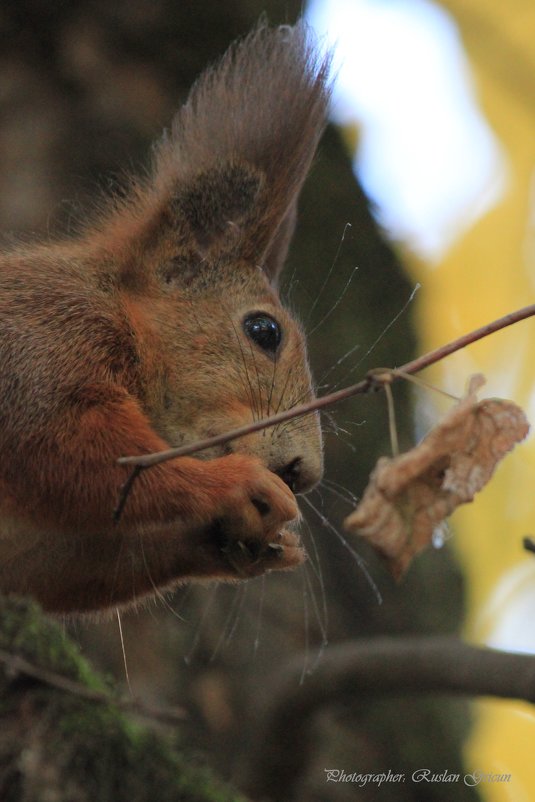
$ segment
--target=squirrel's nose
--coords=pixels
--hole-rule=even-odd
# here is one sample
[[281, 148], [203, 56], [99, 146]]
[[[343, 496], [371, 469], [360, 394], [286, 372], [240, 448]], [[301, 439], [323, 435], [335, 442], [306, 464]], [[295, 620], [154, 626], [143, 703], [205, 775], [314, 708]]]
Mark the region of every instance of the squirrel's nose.
[[321, 479], [321, 468], [315, 469], [315, 466], [307, 465], [306, 460], [299, 456], [295, 458], [281, 468], [273, 470], [289, 487], [295, 493], [303, 493], [312, 488]]
[[301, 471], [302, 457], [297, 457], [283, 467], [274, 471], [289, 487], [294, 492], [296, 492]]

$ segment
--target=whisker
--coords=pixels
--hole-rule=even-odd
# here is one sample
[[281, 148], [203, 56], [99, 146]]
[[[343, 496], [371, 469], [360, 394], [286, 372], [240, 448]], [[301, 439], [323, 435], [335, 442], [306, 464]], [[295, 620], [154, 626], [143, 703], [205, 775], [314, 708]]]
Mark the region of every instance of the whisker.
[[323, 511], [324, 505], [324, 499], [319, 490], [316, 486], [312, 491], [311, 495], [312, 494], [318, 496], [319, 502], [319, 506]]
[[312, 503], [306, 496], [302, 496], [303, 501], [309, 506], [319, 519], [322, 525], [334, 534], [337, 538], [352, 556], [360, 570], [361, 570], [377, 600], [378, 604], [382, 604], [382, 597], [378, 588], [371, 576], [364, 560], [349, 544], [343, 536], [338, 530]]
[[220, 636], [210, 657], [210, 662], [213, 662], [220, 651], [223, 645], [228, 645], [232, 638], [235, 632], [246, 595], [248, 587], [245, 582], [236, 587], [232, 602], [224, 623], [222, 627]]
[[[335, 365], [328, 369], [324, 377], [323, 376], [319, 383], [315, 383], [314, 388], [315, 395], [317, 395], [319, 391], [329, 390], [334, 386], [329, 383], [323, 383], [326, 375], [340, 363], [350, 356], [356, 350], [362, 346], [358, 343], [342, 356]], [[291, 403], [287, 404], [287, 409], [297, 405], [311, 397], [310, 392], [310, 388], [306, 388], [303, 392], [294, 398]]]
[[311, 422], [307, 419], [315, 413], [309, 413], [298, 418], [295, 418], [272, 427], [274, 437], [279, 437], [285, 434], [288, 429], [292, 430], [293, 433], [309, 427]]
[[[315, 413], [309, 413], [299, 418], [293, 419], [274, 426], [272, 436], [274, 440], [278, 440], [285, 436], [290, 429], [293, 434], [307, 429], [310, 425], [310, 421], [306, 418]], [[327, 420], [320, 423], [323, 434], [333, 434], [355, 453], [358, 451], [357, 446], [342, 437], [342, 433], [347, 435], [349, 438], [353, 438], [353, 433], [345, 431], [332, 421]]]
[[173, 613], [179, 617], [183, 622], [188, 622], [188, 618], [181, 616], [179, 611], [185, 607], [188, 600], [194, 592], [195, 585], [191, 583], [180, 588], [180, 599], [177, 606], [170, 606]]
[[316, 600], [314, 600], [317, 620], [324, 644], [327, 645], [328, 613], [325, 587], [319, 552], [312, 528], [307, 520], [305, 519], [309, 539], [312, 545], [313, 553], [310, 557], [309, 561], [305, 564], [305, 568], [309, 565], [318, 582], [321, 601], [321, 612]]
[[330, 435], [334, 435], [338, 441], [351, 450], [352, 453], [358, 453], [358, 445], [354, 441], [354, 434], [345, 430], [338, 426], [331, 423], [326, 425], [322, 426], [322, 431], [326, 438]]
[[421, 287], [420, 283], [416, 283], [408, 299], [399, 311], [386, 326], [369, 348], [358, 361], [341, 379], [332, 389], [335, 390], [347, 381], [349, 378], [372, 352], [390, 329], [397, 321], [412, 302], [417, 292]]
[[111, 606], [113, 599], [113, 594], [116, 588], [117, 581], [119, 573], [123, 566], [123, 558], [124, 556], [123, 551], [126, 535], [124, 531], [122, 533], [113, 571], [113, 574], [110, 585], [110, 590], [109, 601]]
[[282, 406], [289, 382], [292, 375], [292, 367], [288, 367], [287, 373], [284, 385], [282, 389], [276, 409], [274, 410], [274, 414], [278, 413]]
[[329, 431], [334, 434], [338, 436], [345, 435], [351, 436], [351, 433], [340, 425], [333, 421], [330, 421]]
[[265, 593], [266, 580], [266, 576], [264, 573], [261, 577], [261, 588], [259, 600], [257, 624], [256, 629], [254, 642], [253, 649], [253, 655], [256, 656], [259, 647], [260, 641], [260, 636], [262, 616], [264, 607]]
[[316, 595], [314, 592], [309, 574], [305, 566], [304, 577], [309, 591], [309, 595], [311, 599], [316, 621], [320, 630], [322, 638], [314, 659], [311, 665], [310, 662], [306, 670], [306, 675], [310, 676], [315, 670], [320, 661], [323, 654], [328, 644], [327, 631], [324, 623], [321, 618], [321, 614], [317, 602]]
[[303, 666], [299, 681], [299, 685], [302, 685], [305, 677], [308, 672], [309, 650], [309, 620], [308, 597], [308, 590], [306, 580], [306, 572], [302, 571], [301, 574], [302, 580], [303, 602], [304, 630], [304, 647]]
[[[313, 410], [300, 416], [278, 424], [273, 427], [274, 430], [284, 430], [285, 427], [298, 425], [298, 423], [302, 424], [308, 418], [311, 416], [316, 416], [317, 412]], [[302, 400], [306, 398], [310, 399], [310, 389], [307, 389], [305, 392], [295, 398], [293, 398], [289, 401], [287, 401], [284, 408], [289, 410], [298, 405]], [[284, 397], [287, 386], [287, 381], [286, 383], [276, 412], [278, 412]], [[292, 374], [290, 370], [288, 374]]]
[[271, 383], [269, 392], [267, 400], [267, 416], [271, 415], [271, 404], [274, 390], [275, 386], [275, 381], [278, 363], [277, 355], [275, 355], [273, 365], [273, 369]]
[[308, 297], [308, 300], [312, 301], [312, 296], [309, 287], [305, 284], [302, 283], [298, 277], [296, 277], [298, 265], [297, 261], [288, 279], [284, 281], [284, 286], [281, 290], [280, 296], [284, 299], [284, 306], [288, 308], [294, 307], [293, 306], [292, 294], [295, 288], [300, 287], [300, 296], [305, 293]]
[[[316, 411], [311, 411], [306, 413], [299, 416], [294, 417], [288, 420], [275, 424], [272, 428], [276, 431], [283, 431], [287, 428], [293, 428], [298, 426], [302, 426], [309, 425], [309, 421], [310, 417], [317, 417]], [[293, 404], [284, 408], [290, 409], [294, 406]]]
[[344, 486], [329, 479], [323, 478], [320, 484], [323, 488], [334, 496], [345, 502], [353, 506], [357, 505], [359, 501], [359, 498]]
[[124, 667], [126, 683], [128, 688], [129, 693], [133, 698], [133, 692], [130, 680], [124, 640], [123, 633], [121, 618], [119, 608], [116, 608], [116, 613], [118, 625]]
[[352, 228], [352, 223], [347, 222], [344, 227], [344, 228], [336, 253], [330, 268], [324, 280], [308, 315], [308, 321], [310, 321], [317, 305], [331, 277], [338, 260], [348, 229]]
[[[326, 423], [325, 420], [322, 426], [322, 431], [326, 436], [332, 434], [342, 443], [352, 451], [352, 453], [357, 453], [358, 449], [358, 445], [354, 441], [354, 433], [347, 430], [341, 426], [331, 417]], [[366, 420], [354, 424], [359, 426], [365, 424]]]
[[364, 419], [359, 421], [349, 420], [344, 420], [343, 423], [348, 426], [352, 426], [356, 428], [359, 428], [363, 426], [367, 423], [367, 419]]
[[[264, 417], [262, 396], [262, 387], [258, 365], [255, 352], [253, 346], [251, 342], [249, 342], [249, 347], [250, 353], [253, 363], [254, 368], [256, 375], [258, 391], [258, 399], [259, 413], [260, 419]], [[269, 412], [267, 409], [266, 412], [265, 417], [269, 416]], [[264, 428], [263, 433], [264, 437], [266, 433]]]
[[186, 665], [190, 665], [193, 656], [199, 644], [204, 625], [215, 599], [219, 587], [218, 583], [214, 583], [210, 590], [209, 598], [199, 621], [196, 626], [195, 635], [191, 646], [188, 652], [184, 655], [183, 659]]
[[346, 360], [362, 347], [362, 343], [358, 343], [354, 345], [344, 354], [332, 365], [326, 370], [319, 381], [321, 385], [321, 389], [327, 389], [330, 385], [324, 383], [328, 376]]
[[186, 621], [173, 607], [162, 592], [157, 586], [151, 574], [146, 557], [143, 538], [140, 534], [139, 541], [141, 554], [145, 570], [155, 596], [173, 616], [182, 622]]
[[356, 272], [359, 268], [355, 265], [348, 279], [336, 301], [324, 316], [311, 331], [307, 333], [308, 338], [312, 337], [315, 332], [327, 321], [337, 308], [345, 296], [353, 279]]
[[248, 396], [250, 404], [252, 419], [254, 421], [260, 418], [258, 409], [256, 404], [256, 400], [252, 383], [250, 378], [244, 351], [242, 346], [241, 339], [237, 331], [231, 316], [224, 307], [232, 327], [239, 347], [246, 378], [246, 383], [244, 380], [244, 388]]

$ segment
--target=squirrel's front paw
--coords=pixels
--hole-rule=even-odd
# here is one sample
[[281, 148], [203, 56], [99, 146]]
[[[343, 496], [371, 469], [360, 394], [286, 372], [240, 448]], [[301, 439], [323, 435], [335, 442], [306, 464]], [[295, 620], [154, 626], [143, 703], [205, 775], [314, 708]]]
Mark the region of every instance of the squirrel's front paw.
[[299, 511], [294, 494], [278, 476], [263, 466], [259, 460], [243, 455], [233, 455], [220, 461], [225, 461], [225, 474], [228, 469], [233, 480], [221, 501], [221, 514], [217, 517], [215, 535], [221, 555], [233, 576], [252, 577], [268, 571], [290, 568], [303, 562], [305, 554], [297, 534], [288, 530], [284, 525], [299, 518]]

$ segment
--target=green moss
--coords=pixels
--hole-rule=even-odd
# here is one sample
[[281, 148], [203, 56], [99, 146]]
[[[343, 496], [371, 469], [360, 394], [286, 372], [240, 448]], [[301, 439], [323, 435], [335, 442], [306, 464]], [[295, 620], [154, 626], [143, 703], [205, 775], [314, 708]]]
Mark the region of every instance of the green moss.
[[93, 689], [106, 690], [106, 683], [92, 671], [88, 663], [80, 654], [78, 647], [64, 635], [63, 631], [55, 622], [44, 617], [38, 605], [31, 601], [24, 599], [0, 597], [0, 648], [4, 650], [21, 656], [44, 669], [49, 669], [82, 683]]
[[[5, 802], [53, 800], [57, 802], [132, 802], [149, 802], [157, 798], [159, 802], [240, 802], [243, 798], [219, 782], [207, 768], [201, 767], [179, 751], [172, 739], [156, 733], [119, 712], [113, 703], [94, 702], [47, 685], [31, 677], [2, 669], [0, 716], [0, 798]], [[0, 599], [0, 648], [23, 657], [34, 665], [71, 678], [92, 689], [106, 689], [106, 683], [93, 672], [76, 647], [53, 621], [48, 620], [35, 604], [21, 600]]]

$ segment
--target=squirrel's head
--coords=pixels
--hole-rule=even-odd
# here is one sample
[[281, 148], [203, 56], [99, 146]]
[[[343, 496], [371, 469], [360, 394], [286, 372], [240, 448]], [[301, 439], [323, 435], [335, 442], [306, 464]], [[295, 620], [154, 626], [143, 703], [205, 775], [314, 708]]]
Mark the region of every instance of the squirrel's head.
[[[296, 202], [325, 123], [329, 94], [327, 57], [319, 55], [304, 25], [271, 29], [261, 26], [227, 53], [219, 65], [202, 75], [174, 122], [172, 131], [155, 147], [153, 175], [143, 185], [139, 184], [103, 228], [103, 242], [113, 243], [113, 262], [119, 265], [119, 282], [124, 305], [137, 335], [142, 378], [141, 398], [156, 430], [174, 446], [218, 434], [311, 399], [313, 392], [302, 330], [281, 303], [277, 292], [278, 276], [285, 259], [295, 220]], [[234, 441], [217, 454], [235, 450], [257, 455], [297, 492], [307, 490], [319, 480], [322, 470], [321, 436], [317, 412]]]

